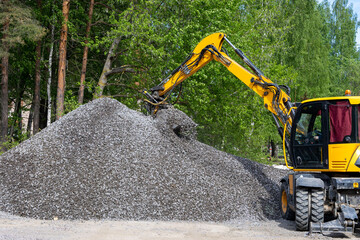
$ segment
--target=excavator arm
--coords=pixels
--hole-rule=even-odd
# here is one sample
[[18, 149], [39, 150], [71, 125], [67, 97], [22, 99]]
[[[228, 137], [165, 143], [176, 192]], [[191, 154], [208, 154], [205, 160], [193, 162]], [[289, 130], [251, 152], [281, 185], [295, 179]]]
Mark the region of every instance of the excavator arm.
[[[158, 85], [150, 89], [149, 91], [145, 90], [143, 92], [146, 96], [147, 108], [152, 114], [156, 114], [157, 110], [167, 103], [169, 97], [174, 88], [213, 60], [222, 64], [229, 71], [256, 93], [263, 98], [265, 108], [272, 112], [276, 124], [280, 135], [283, 139], [283, 129], [286, 125], [286, 132], [290, 133], [291, 129], [292, 120], [294, 116], [294, 112], [289, 95], [280, 88], [290, 89], [285, 86], [280, 86], [274, 83], [269, 79], [265, 77], [263, 73], [249, 60], [241, 50], [236, 48], [226, 37], [225, 33], [215, 33], [206, 37], [196, 46], [194, 50], [179, 67], [178, 67], [166, 78]], [[237, 54], [252, 71], [249, 71], [228, 56], [222, 49], [224, 42], [226, 42], [234, 49]]]

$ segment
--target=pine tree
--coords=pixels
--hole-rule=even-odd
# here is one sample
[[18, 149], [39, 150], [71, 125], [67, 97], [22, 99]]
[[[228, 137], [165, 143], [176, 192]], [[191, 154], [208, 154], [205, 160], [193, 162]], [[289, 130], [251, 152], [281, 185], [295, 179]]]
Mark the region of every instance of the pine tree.
[[58, 80], [57, 99], [56, 118], [57, 120], [61, 118], [64, 114], [64, 106], [65, 90], [65, 86], [66, 80], [65, 82], [66, 70], [66, 53], [68, 29], [68, 20], [69, 14], [70, 0], [63, 0], [63, 6], [62, 10], [63, 16], [63, 20], [60, 39], [59, 53], [59, 57]]
[[36, 41], [44, 37], [45, 31], [33, 17], [31, 9], [25, 6], [16, 0], [2, 0], [0, 3], [0, 24], [2, 25], [1, 36], [0, 54], [2, 61], [1, 102], [1, 127], [0, 140], [3, 144], [7, 139], [6, 139], [8, 124], [8, 84], [9, 64], [10, 50], [20, 44], [25, 44], [25, 40]]

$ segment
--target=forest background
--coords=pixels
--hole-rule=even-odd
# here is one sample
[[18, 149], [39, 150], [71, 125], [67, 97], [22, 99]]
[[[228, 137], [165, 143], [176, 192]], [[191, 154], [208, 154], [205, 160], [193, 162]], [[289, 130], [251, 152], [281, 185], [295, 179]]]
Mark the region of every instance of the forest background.
[[[345, 89], [350, 89], [354, 95], [360, 95], [360, 65], [359, 52], [356, 46], [356, 34], [359, 23], [351, 5], [347, 0], [318, 1], [311, 0], [133, 0], [0, 0], [0, 55], [1, 59], [0, 138], [4, 151], [23, 141], [79, 106], [99, 97], [113, 97], [133, 109], [141, 110], [142, 90], [156, 85], [184, 60], [201, 39], [214, 32], [224, 32], [235, 46], [239, 47], [273, 82], [290, 86], [292, 101], [301, 101], [307, 98], [344, 95]], [[271, 114], [263, 106], [262, 99], [218, 63], [213, 62], [184, 82], [181, 97], [175, 106], [189, 115], [198, 125], [198, 140], [224, 151], [253, 159], [261, 159], [268, 144], [280, 142]], [[229, 54], [241, 64], [240, 59], [234, 56], [229, 47]]]

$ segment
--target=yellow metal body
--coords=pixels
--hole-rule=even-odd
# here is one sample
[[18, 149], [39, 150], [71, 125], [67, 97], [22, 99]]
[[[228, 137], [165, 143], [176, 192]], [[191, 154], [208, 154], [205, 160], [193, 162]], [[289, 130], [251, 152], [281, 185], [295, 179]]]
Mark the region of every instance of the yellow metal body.
[[360, 96], [345, 96], [341, 97], [331, 97], [321, 98], [317, 98], [306, 100], [300, 103], [302, 103], [302, 104], [310, 102], [321, 101], [328, 101], [345, 100], [349, 100], [350, 104], [352, 105], [356, 105], [360, 104]]
[[[350, 162], [351, 159], [359, 145], [360, 144], [355, 144], [345, 143], [343, 144], [330, 144], [328, 145], [329, 165], [329, 171], [340, 172], [345, 172], [348, 170]], [[358, 172], [360, 169], [358, 168], [357, 169]]]
[[181, 70], [177, 72], [169, 78], [167, 82], [165, 82], [163, 86], [165, 90], [159, 91], [159, 96], [162, 96], [191, 76], [203, 67], [208, 63], [214, 59], [214, 55], [209, 52], [206, 52], [201, 60], [195, 65], [197, 59], [203, 49], [208, 45], [212, 45], [218, 49], [221, 49], [224, 39], [225, 34], [221, 33], [215, 33], [203, 39], [196, 47], [192, 53], [190, 59], [185, 63], [188, 67], [189, 71], [190, 70], [188, 74]]
[[346, 143], [342, 144], [328, 144], [328, 151], [329, 169], [312, 169], [290, 168], [295, 171], [299, 171], [320, 172], [360, 172], [360, 168], [354, 165], [355, 163], [360, 156], [360, 143]]

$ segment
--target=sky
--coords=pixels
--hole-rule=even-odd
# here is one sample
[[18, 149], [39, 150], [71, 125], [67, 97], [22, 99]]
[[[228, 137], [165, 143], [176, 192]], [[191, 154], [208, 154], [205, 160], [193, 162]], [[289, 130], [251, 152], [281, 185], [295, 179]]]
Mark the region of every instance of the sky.
[[[353, 9], [354, 13], [358, 14], [357, 15], [357, 20], [360, 21], [360, 0], [348, 0], [348, 4], [350, 5], [351, 4], [353, 5]], [[358, 29], [357, 32], [356, 39], [357, 43], [357, 47], [360, 48], [360, 29]], [[335, 0], [333, 0], [329, 0], [331, 6], [334, 1]]]
[[[360, 0], [348, 0], [349, 4], [352, 4], [353, 5], [353, 9], [354, 13], [358, 14], [357, 15], [357, 20], [360, 21]], [[358, 29], [357, 32], [357, 38], [356, 36], [357, 42], [357, 46], [359, 49], [360, 45], [360, 29]]]

